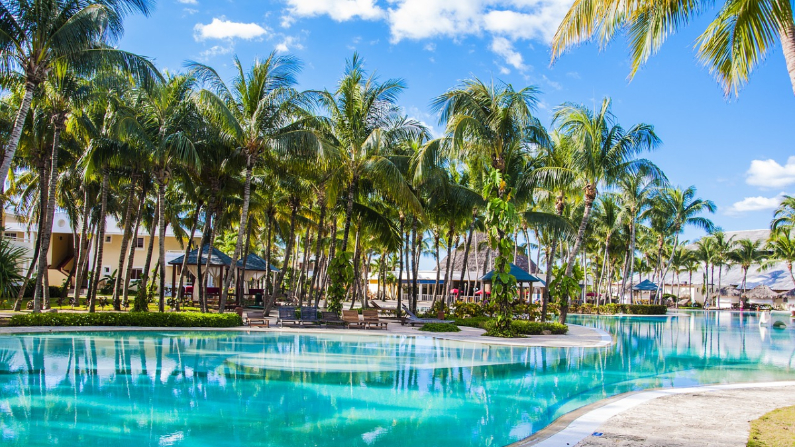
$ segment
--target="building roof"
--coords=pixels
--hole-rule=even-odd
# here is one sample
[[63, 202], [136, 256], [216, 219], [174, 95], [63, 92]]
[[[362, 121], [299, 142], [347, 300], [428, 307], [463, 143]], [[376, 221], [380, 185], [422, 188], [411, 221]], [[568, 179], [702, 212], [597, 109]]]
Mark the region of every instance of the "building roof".
[[[474, 280], [481, 277], [487, 272], [494, 270], [494, 260], [497, 255], [496, 251], [489, 248], [487, 244], [488, 236], [482, 233], [475, 233], [472, 238], [467, 263], [467, 270], [464, 275]], [[452, 279], [459, 279], [463, 266], [466, 242], [466, 239], [452, 252], [452, 271], [458, 273], [453, 275]], [[519, 252], [513, 262], [517, 266], [524, 271], [536, 275], [541, 273], [537, 265], [524, 254]], [[447, 261], [446, 255], [440, 262], [443, 277]], [[476, 253], [474, 247], [479, 247]]]
[[[231, 266], [232, 260], [230, 257], [219, 250], [215, 247], [213, 247], [211, 258], [211, 265], [220, 266]], [[197, 265], [197, 260], [199, 249], [195, 249], [188, 253], [188, 265]], [[209, 251], [209, 244], [202, 247], [201, 260], [202, 265], [206, 265], [207, 257], [206, 253]], [[167, 262], [171, 265], [179, 265], [183, 263], [184, 255]]]
[[[264, 259], [257, 255], [252, 253], [249, 253], [246, 259], [246, 263], [245, 268], [248, 271], [268, 271], [268, 265]], [[243, 259], [239, 259], [236, 265], [239, 268], [243, 269]], [[280, 270], [271, 264], [270, 267], [270, 271], [278, 272]]]
[[647, 279], [633, 287], [633, 290], [638, 291], [656, 291], [658, 288], [658, 286], [649, 280]]
[[[5, 222], [5, 232], [20, 232], [25, 233], [30, 232], [34, 233], [38, 231], [38, 226], [36, 222], [27, 223], [21, 217], [14, 214], [13, 211], [6, 209]], [[66, 213], [60, 212], [55, 212], [53, 220], [53, 234], [72, 234], [72, 226]], [[106, 217], [106, 225], [105, 234], [111, 236], [123, 234], [124, 226], [114, 217], [110, 215]], [[139, 225], [138, 237], [146, 237], [150, 235], [143, 225]], [[166, 229], [166, 237], [175, 237], [172, 226], [168, 225]], [[193, 238], [200, 238], [202, 235], [201, 231], [197, 229]], [[77, 231], [79, 234], [79, 227]]]
[[[535, 276], [522, 269], [518, 266], [512, 263], [510, 265], [510, 274], [516, 278], [518, 283], [537, 282], [541, 282], [541, 280]], [[481, 278], [481, 280], [486, 281], [491, 281], [494, 275], [494, 269]]]

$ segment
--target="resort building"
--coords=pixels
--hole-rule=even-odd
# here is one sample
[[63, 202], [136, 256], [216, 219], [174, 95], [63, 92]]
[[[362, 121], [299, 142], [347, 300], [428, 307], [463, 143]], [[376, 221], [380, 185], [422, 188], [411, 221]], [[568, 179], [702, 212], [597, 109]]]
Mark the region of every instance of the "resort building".
[[[49, 285], [61, 285], [75, 266], [75, 255], [80, 236], [80, 228], [74, 228], [67, 214], [62, 212], [55, 212], [52, 233], [47, 259]], [[113, 216], [107, 216], [101, 267], [101, 276], [112, 275], [119, 263], [124, 227]], [[5, 233], [4, 237], [14, 244], [27, 250], [29, 258], [33, 256], [38, 229], [36, 223], [28, 223], [22, 217], [6, 211], [3, 221]], [[142, 224], [136, 238], [128, 243], [128, 251], [131, 245], [134, 252], [132, 279], [139, 279], [142, 274], [147, 251], [151, 237]], [[184, 239], [177, 237], [170, 226], [166, 228], [165, 248], [166, 268], [166, 278], [170, 278], [172, 273], [169, 261], [184, 255]], [[156, 267], [158, 252], [158, 237], [155, 235], [153, 256], [151, 268]], [[194, 247], [200, 243], [201, 233], [197, 230], [194, 240]], [[89, 270], [94, 270], [92, 250], [89, 254]], [[74, 285], [74, 278], [72, 278], [72, 288]]]

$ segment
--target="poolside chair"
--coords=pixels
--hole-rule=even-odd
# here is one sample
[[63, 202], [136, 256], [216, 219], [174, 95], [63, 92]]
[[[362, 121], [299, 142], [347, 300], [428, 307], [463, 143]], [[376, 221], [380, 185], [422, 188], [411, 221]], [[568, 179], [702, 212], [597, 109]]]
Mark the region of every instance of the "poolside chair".
[[300, 320], [296, 314], [296, 308], [293, 306], [282, 306], [278, 308], [278, 315], [277, 322], [282, 328], [285, 322], [289, 322], [296, 323], [300, 324]]
[[315, 307], [310, 307], [302, 306], [301, 308], [300, 323], [303, 324], [304, 322], [313, 323], [319, 322], [318, 309]]
[[406, 306], [402, 306], [404, 314], [405, 314], [402, 318], [402, 324], [408, 324], [413, 327], [415, 324], [438, 323], [452, 323], [455, 321], [449, 320], [444, 320], [429, 318], [419, 318], [409, 310]]
[[377, 328], [387, 329], [388, 322], [379, 319], [378, 310], [372, 309], [362, 310], [363, 320], [366, 325], [371, 328], [374, 326]]
[[335, 312], [321, 312], [321, 319], [319, 320], [321, 324], [326, 324], [327, 327], [329, 324], [338, 325], [344, 327], [345, 325], [345, 321], [341, 319], [339, 315]]
[[262, 310], [256, 311], [249, 310], [242, 313], [244, 324], [249, 327], [253, 326], [260, 327], [269, 327], [269, 320], [264, 316], [264, 312]]
[[345, 324], [349, 328], [353, 327], [365, 329], [367, 324], [359, 319], [359, 315], [357, 311], [351, 310], [343, 310], [343, 316], [342, 318]]

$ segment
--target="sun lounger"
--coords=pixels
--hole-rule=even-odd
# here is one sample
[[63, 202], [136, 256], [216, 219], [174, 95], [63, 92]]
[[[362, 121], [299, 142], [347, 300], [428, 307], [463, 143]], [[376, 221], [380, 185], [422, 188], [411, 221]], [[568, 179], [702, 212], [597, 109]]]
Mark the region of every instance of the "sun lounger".
[[315, 307], [310, 307], [304, 306], [301, 307], [300, 324], [306, 323], [316, 323], [320, 321], [318, 314], [318, 309]]
[[405, 306], [403, 306], [404, 315], [402, 319], [403, 325], [408, 324], [413, 327], [416, 324], [439, 323], [452, 323], [455, 321], [449, 320], [432, 319], [424, 318], [419, 318], [414, 314]]
[[244, 324], [248, 326], [269, 327], [269, 321], [264, 315], [264, 311], [252, 311], [251, 310], [243, 312], [243, 316]]
[[345, 321], [341, 319], [339, 315], [335, 312], [321, 312], [321, 318], [319, 321], [323, 324], [329, 325], [330, 324], [336, 325], [343, 326], [345, 325]]
[[282, 306], [278, 308], [278, 316], [277, 323], [283, 326], [285, 322], [289, 322], [296, 323], [300, 324], [300, 320], [296, 314], [296, 310], [294, 306]]
[[349, 328], [353, 327], [360, 328], [366, 328], [365, 323], [359, 319], [359, 315], [357, 311], [351, 310], [342, 310], [343, 314], [342, 318], [345, 324]]
[[371, 328], [373, 327], [387, 329], [388, 322], [379, 319], [378, 310], [373, 309], [371, 310], [363, 310], [362, 313], [364, 322], [366, 326]]

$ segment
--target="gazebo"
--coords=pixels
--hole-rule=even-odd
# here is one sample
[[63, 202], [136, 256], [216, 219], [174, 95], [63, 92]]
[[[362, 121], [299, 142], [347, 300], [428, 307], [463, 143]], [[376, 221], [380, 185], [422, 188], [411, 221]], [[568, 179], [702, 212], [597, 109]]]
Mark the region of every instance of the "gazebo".
[[642, 297], [642, 292], [649, 292], [649, 301], [651, 301], [651, 292], [654, 292], [658, 290], [658, 286], [654, 283], [648, 279], [647, 279], [632, 287], [633, 293], [634, 291], [641, 292], [641, 299]]
[[[524, 285], [528, 283], [532, 293], [532, 284], [536, 282], [542, 282], [539, 278], [522, 269], [511, 262], [510, 267], [510, 274], [515, 277], [520, 287], [520, 296], [524, 298]], [[491, 283], [495, 272], [493, 269], [480, 279], [485, 283]]]
[[[245, 295], [253, 295], [259, 293], [264, 294], [262, 280], [265, 278], [268, 271], [277, 272], [280, 270], [271, 264], [270, 265], [261, 257], [250, 252], [245, 259], [240, 259], [236, 264], [239, 274], [243, 274], [243, 280], [238, 282], [238, 293]], [[249, 288], [251, 282], [257, 282], [258, 288]]]
[[[207, 286], [207, 291], [208, 295], [220, 295], [220, 289], [219, 285], [223, 284], [224, 278], [232, 264], [232, 259], [214, 246], [210, 255], [210, 265], [207, 269], [207, 254], [209, 251], [209, 244], [202, 247], [200, 255], [199, 249], [193, 250], [188, 253], [187, 264], [187, 269], [193, 278], [198, 278], [198, 265], [201, 264], [203, 272], [208, 274], [214, 287]], [[176, 283], [177, 266], [181, 266], [185, 258], [184, 255], [169, 261], [169, 264], [173, 266], [172, 271], [172, 290], [174, 290]], [[193, 291], [192, 286], [189, 290], [186, 286], [186, 292], [190, 291], [191, 295]]]

